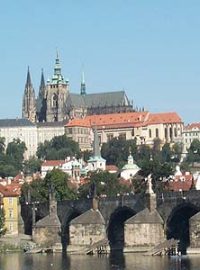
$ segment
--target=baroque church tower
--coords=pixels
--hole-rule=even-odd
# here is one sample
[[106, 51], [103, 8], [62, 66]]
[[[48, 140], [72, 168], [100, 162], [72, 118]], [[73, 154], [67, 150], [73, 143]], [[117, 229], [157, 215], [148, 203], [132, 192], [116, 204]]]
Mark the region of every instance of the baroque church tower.
[[32, 122], [35, 122], [36, 120], [36, 108], [35, 93], [31, 80], [30, 72], [28, 66], [27, 77], [23, 98], [22, 113], [22, 117], [28, 119]]
[[47, 81], [46, 90], [46, 121], [49, 122], [63, 121], [66, 117], [66, 102], [69, 92], [69, 84], [68, 80], [65, 80], [61, 72], [61, 67], [59, 58], [57, 53], [56, 61], [55, 62], [54, 73], [52, 79]]

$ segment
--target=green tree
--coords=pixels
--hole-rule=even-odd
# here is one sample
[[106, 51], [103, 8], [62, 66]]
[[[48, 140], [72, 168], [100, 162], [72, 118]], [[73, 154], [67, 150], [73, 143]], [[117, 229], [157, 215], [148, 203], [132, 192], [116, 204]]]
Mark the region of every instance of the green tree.
[[0, 137], [0, 153], [4, 153], [5, 149], [5, 138], [4, 137]]
[[55, 189], [56, 195], [57, 200], [76, 199], [76, 195], [74, 191], [71, 190], [68, 186], [68, 182], [69, 176], [65, 173], [59, 169], [53, 169], [52, 171], [48, 172], [45, 178], [44, 177], [45, 186], [49, 188], [52, 184], [53, 185]]
[[38, 158], [43, 159], [51, 160], [52, 159], [56, 160], [60, 159], [64, 159], [68, 156], [73, 156], [80, 157], [80, 151], [78, 143], [69, 138], [65, 135], [61, 135], [63, 136], [58, 136], [54, 137], [51, 141], [46, 141], [42, 144], [43, 143], [40, 143], [37, 150], [37, 154]]
[[124, 185], [120, 184], [119, 180], [116, 174], [112, 174], [106, 171], [102, 171], [98, 172], [92, 172], [90, 176], [90, 181], [86, 184], [80, 187], [78, 191], [79, 191], [79, 197], [83, 198], [88, 196], [92, 197], [91, 187], [95, 186], [97, 196], [104, 195], [105, 195], [109, 197], [115, 196], [119, 194], [123, 194], [131, 191], [131, 188]]
[[200, 162], [200, 141], [198, 139], [194, 139], [191, 144], [189, 150], [188, 148], [188, 152], [187, 156], [186, 161], [190, 163], [196, 162]]
[[136, 153], [137, 149], [135, 140], [127, 140], [121, 137], [117, 138], [115, 137], [107, 143], [104, 143], [102, 146], [101, 151], [102, 157], [106, 159], [108, 165], [109, 164], [114, 164], [118, 166], [118, 167], [122, 167], [127, 161], [127, 160], [130, 150], [133, 155]]
[[25, 175], [30, 174], [36, 173], [36, 172], [40, 171], [41, 167], [41, 162], [42, 164], [41, 160], [38, 159], [34, 157], [32, 157], [28, 160], [25, 160], [24, 162], [24, 166], [23, 170], [25, 174]]
[[43, 202], [48, 201], [49, 197], [49, 189], [53, 186], [55, 190], [56, 199], [59, 201], [63, 200], [72, 199], [76, 199], [77, 197], [77, 193], [72, 190], [68, 187], [68, 175], [59, 169], [53, 169], [52, 171], [48, 172], [45, 178], [32, 181], [30, 184], [25, 183], [22, 187], [22, 196], [21, 200], [24, 202], [35, 201]]
[[14, 139], [13, 141], [9, 143], [6, 149], [6, 155], [8, 158], [10, 162], [10, 164], [14, 165], [15, 168], [19, 170], [22, 170], [22, 164], [24, 157], [25, 150], [27, 149], [25, 143], [20, 141], [19, 139]]
[[5, 226], [5, 216], [4, 209], [2, 208], [0, 208], [0, 236], [4, 235], [6, 231]]

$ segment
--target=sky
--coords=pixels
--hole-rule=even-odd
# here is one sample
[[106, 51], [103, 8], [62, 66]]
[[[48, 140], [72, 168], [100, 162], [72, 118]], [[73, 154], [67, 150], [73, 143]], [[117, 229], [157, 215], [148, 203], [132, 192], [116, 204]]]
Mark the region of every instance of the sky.
[[174, 111], [178, 113], [185, 124], [193, 122], [200, 122], [200, 4], [200, 0], [95, 0], [17, 0], [7, 0], [1, 2], [0, 31], [0, 92], [1, 98], [0, 119], [22, 117], [22, 100], [26, 78], [27, 68], [30, 67], [31, 77], [36, 94], [38, 94], [41, 72], [43, 67], [46, 80], [52, 76], [57, 49], [58, 50], [64, 77], [69, 80], [71, 92], [78, 93], [80, 89], [81, 74], [84, 70], [87, 92], [89, 93], [125, 90], [129, 99], [133, 101], [134, 106], [143, 107], [151, 112], [167, 112]]

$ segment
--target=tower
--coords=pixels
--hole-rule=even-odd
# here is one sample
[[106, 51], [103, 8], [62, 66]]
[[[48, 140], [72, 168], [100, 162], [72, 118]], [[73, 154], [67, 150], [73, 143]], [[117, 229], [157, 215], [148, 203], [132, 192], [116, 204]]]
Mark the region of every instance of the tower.
[[86, 96], [86, 87], [84, 75], [84, 72], [82, 72], [81, 86], [80, 93], [80, 94], [84, 96], [85, 94]]
[[93, 150], [93, 155], [89, 158], [88, 163], [88, 167], [89, 171], [93, 171], [100, 170], [105, 171], [106, 167], [106, 160], [101, 157], [101, 154], [99, 144], [99, 139], [98, 135], [97, 130], [98, 129], [94, 128], [94, 133]]
[[49, 122], [63, 121], [66, 117], [66, 100], [69, 93], [69, 85], [68, 80], [65, 80], [61, 72], [61, 67], [59, 58], [57, 53], [56, 61], [55, 59], [54, 73], [52, 77], [52, 79], [47, 81], [46, 92], [46, 121]]
[[24, 93], [23, 98], [22, 115], [22, 117], [28, 119], [33, 122], [35, 122], [36, 118], [36, 106], [35, 97], [35, 93], [31, 80], [30, 72], [28, 66], [27, 76]]
[[46, 88], [45, 83], [43, 70], [42, 69], [41, 78], [39, 90], [39, 92], [37, 100], [37, 120], [40, 122], [46, 122]]

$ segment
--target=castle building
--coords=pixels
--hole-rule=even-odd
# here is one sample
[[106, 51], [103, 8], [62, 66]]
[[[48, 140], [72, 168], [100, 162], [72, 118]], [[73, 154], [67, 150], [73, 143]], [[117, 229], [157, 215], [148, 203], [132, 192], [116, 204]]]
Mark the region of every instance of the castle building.
[[168, 143], [182, 142], [182, 138], [183, 122], [176, 112], [162, 113], [138, 112], [125, 112], [123, 113], [118, 113], [95, 115], [90, 115], [80, 119], [73, 119], [68, 122], [65, 126], [65, 132], [67, 136], [78, 142], [81, 149], [85, 150], [89, 145], [92, 139], [90, 134], [94, 126], [97, 130], [100, 144], [106, 143], [115, 137], [121, 137], [127, 140], [134, 139], [136, 140], [137, 145], [145, 144], [150, 146], [153, 145], [154, 139], [158, 138], [161, 140], [161, 144]]
[[83, 73], [82, 77], [80, 91], [80, 93], [70, 93], [69, 88], [69, 81], [64, 79], [62, 74], [60, 61], [57, 53], [56, 61], [55, 59], [54, 73], [51, 80], [48, 80], [46, 84], [45, 83], [44, 75], [42, 70], [39, 92], [36, 100], [35, 93], [31, 80], [30, 72], [28, 67], [27, 78], [23, 98], [22, 117], [28, 119], [33, 122], [58, 122], [74, 118], [80, 118], [87, 115], [98, 114], [116, 113], [133, 111], [133, 106], [126, 95], [125, 91], [106, 92], [102, 93], [88, 94], [86, 91], [86, 85]]

